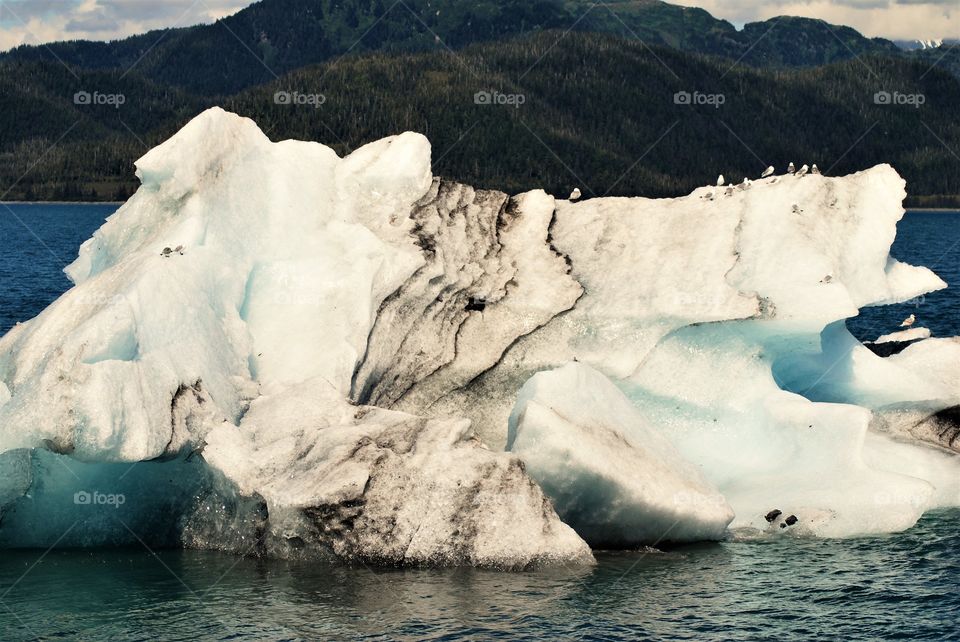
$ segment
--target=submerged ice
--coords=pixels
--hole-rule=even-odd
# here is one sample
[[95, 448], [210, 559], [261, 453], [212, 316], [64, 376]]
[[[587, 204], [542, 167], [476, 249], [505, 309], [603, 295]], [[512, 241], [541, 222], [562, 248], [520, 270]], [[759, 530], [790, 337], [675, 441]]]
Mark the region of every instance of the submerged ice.
[[[848, 333], [844, 321], [865, 306], [903, 301], [947, 285], [931, 272], [890, 258], [905, 184], [889, 165], [838, 178], [816, 175], [763, 178], [748, 189], [708, 198], [709, 187], [679, 199], [606, 198], [569, 202], [535, 191], [513, 197], [432, 176], [428, 140], [411, 132], [372, 143], [341, 159], [323, 144], [268, 140], [252, 121], [212, 108], [137, 162], [141, 189], [96, 232], [66, 271], [75, 285], [39, 315], [0, 338], [0, 546], [46, 545], [72, 522], [77, 545], [142, 540], [279, 556], [321, 555], [386, 564], [470, 564], [512, 569], [557, 562], [590, 563], [593, 546], [626, 546], [743, 536], [842, 536], [908, 529], [927, 508], [960, 504], [960, 342], [909, 330], [866, 347]], [[123, 495], [127, 503], [108, 515], [73, 498], [79, 491]]]

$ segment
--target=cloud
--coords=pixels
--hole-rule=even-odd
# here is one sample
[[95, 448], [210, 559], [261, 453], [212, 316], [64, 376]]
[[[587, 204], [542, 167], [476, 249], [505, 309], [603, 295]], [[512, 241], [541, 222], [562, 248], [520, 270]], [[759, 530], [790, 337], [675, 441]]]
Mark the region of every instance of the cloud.
[[22, 44], [40, 44], [63, 40], [87, 39], [98, 40], [112, 40], [164, 27], [179, 27], [211, 22], [231, 14], [251, 4], [253, 0], [0, 0], [0, 51]]
[[894, 0], [898, 4], [919, 4], [942, 5], [946, 5], [955, 7], [959, 6], [957, 0]]
[[114, 31], [120, 28], [120, 24], [106, 12], [99, 8], [95, 10], [86, 12], [68, 21], [63, 29], [70, 33], [90, 33], [109, 32]]
[[245, 6], [251, 4], [250, 0], [139, 0], [98, 0], [97, 4], [109, 14], [121, 20], [135, 22], [165, 22], [182, 24], [192, 24], [199, 20], [201, 22], [209, 22], [224, 15], [228, 15]]

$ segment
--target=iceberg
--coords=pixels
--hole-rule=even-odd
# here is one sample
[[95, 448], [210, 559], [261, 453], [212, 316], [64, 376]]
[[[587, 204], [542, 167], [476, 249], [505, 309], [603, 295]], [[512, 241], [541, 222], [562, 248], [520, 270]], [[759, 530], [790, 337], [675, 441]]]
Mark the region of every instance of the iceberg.
[[[593, 562], [588, 544], [621, 546], [730, 536], [842, 536], [907, 529], [930, 507], [960, 505], [960, 362], [956, 340], [918, 337], [898, 353], [882, 358], [851, 336], [844, 323], [862, 307], [904, 301], [947, 285], [932, 272], [889, 257], [906, 188], [893, 168], [883, 165], [848, 176], [773, 176], [721, 195], [706, 187], [676, 199], [614, 198], [562, 201], [539, 190], [512, 196], [432, 176], [428, 139], [408, 132], [368, 144], [343, 158], [319, 143], [270, 140], [249, 120], [214, 107], [136, 162], [142, 186], [81, 248], [66, 272], [75, 285], [42, 312], [0, 338], [0, 547], [144, 542], [282, 556], [319, 555], [382, 564], [467, 564], [513, 569], [542, 564]], [[775, 509], [797, 521], [766, 520]]]

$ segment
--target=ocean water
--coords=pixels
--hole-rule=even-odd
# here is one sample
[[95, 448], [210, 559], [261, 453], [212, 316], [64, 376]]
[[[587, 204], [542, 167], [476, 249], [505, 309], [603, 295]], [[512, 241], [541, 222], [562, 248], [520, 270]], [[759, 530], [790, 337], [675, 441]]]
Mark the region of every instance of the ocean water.
[[785, 538], [763, 543], [727, 543], [692, 546], [666, 552], [599, 553], [597, 566], [508, 573], [470, 569], [378, 569], [250, 559], [196, 551], [111, 550], [107, 551], [3, 551], [0, 556], [0, 639], [167, 640], [485, 639], [700, 640], [947, 640], [960, 638], [960, 511], [930, 513], [909, 532], [881, 537], [819, 541]]
[[[596, 568], [550, 568], [517, 574], [471, 569], [388, 569], [242, 558], [208, 552], [137, 548], [104, 550], [0, 550], [0, 640], [145, 640], [502, 639], [850, 640], [859, 639], [960, 640], [960, 510], [930, 512], [910, 531], [880, 537], [809, 541], [789, 537], [763, 542], [728, 542], [656, 551], [599, 553]], [[77, 246], [114, 210], [112, 206], [13, 205], [0, 209], [0, 332], [37, 314], [70, 284], [60, 271], [75, 256]], [[901, 223], [893, 254], [904, 261], [931, 266], [949, 283], [960, 285], [960, 213], [910, 212]], [[911, 312], [937, 336], [960, 334], [960, 290], [958, 286], [903, 305], [869, 309], [847, 325], [864, 340], [892, 330]]]
[[16, 322], [30, 320], [72, 285], [62, 270], [76, 258], [80, 244], [91, 236], [116, 209], [117, 205], [103, 204], [8, 204], [0, 206], [0, 279], [0, 334], [6, 333]]
[[898, 330], [901, 322], [912, 313], [916, 316], [915, 327], [928, 327], [934, 336], [960, 336], [960, 211], [909, 211], [898, 225], [897, 236], [890, 253], [901, 261], [930, 268], [948, 284], [948, 289], [924, 295], [908, 303], [867, 308], [863, 309], [858, 317], [848, 320], [847, 324], [852, 333], [862, 340], [872, 340], [883, 334]]

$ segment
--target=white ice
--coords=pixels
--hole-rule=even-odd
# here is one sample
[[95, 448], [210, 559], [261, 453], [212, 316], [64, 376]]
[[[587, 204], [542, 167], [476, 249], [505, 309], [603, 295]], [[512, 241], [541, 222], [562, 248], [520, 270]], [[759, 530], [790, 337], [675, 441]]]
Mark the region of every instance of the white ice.
[[571, 362], [560, 369], [538, 373], [523, 386], [510, 419], [507, 449], [521, 457], [529, 472], [552, 500], [560, 517], [593, 546], [637, 547], [642, 545], [722, 539], [734, 513], [721, 494], [708, 483], [696, 466], [686, 461], [609, 379], [586, 365]]
[[879, 344], [884, 343], [914, 341], [920, 339], [926, 339], [931, 337], [931, 332], [928, 328], [920, 327], [914, 327], [906, 330], [902, 330], [890, 333], [884, 334], [875, 339], [873, 343]]

